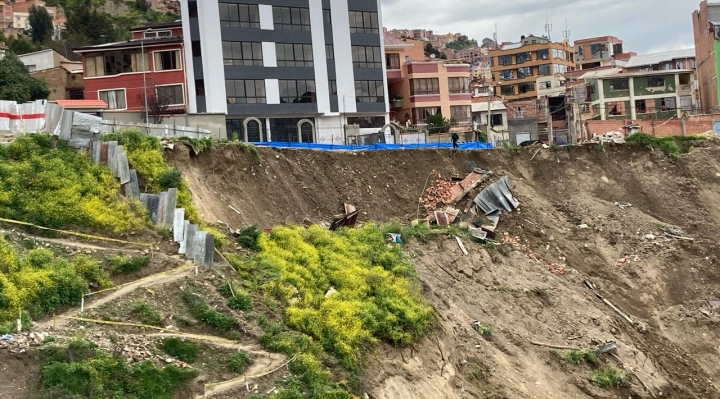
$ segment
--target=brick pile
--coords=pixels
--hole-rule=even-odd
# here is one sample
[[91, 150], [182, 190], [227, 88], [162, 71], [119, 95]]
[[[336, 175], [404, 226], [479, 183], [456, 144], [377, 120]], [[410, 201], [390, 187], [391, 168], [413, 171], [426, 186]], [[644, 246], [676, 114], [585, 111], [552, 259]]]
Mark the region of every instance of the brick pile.
[[427, 188], [420, 200], [426, 211], [430, 216], [435, 211], [440, 209], [447, 204], [448, 199], [452, 197], [453, 189], [455, 185], [450, 179], [445, 179], [437, 172], [433, 171], [432, 174], [436, 175], [436, 181], [428, 188]]
[[508, 233], [504, 233], [500, 243], [510, 245], [517, 249], [521, 250], [527, 258], [532, 260], [544, 266], [550, 272], [557, 275], [564, 275], [566, 272], [566, 265], [555, 262], [551, 262], [545, 259], [531, 248], [528, 244], [520, 244], [518, 238], [510, 236]]

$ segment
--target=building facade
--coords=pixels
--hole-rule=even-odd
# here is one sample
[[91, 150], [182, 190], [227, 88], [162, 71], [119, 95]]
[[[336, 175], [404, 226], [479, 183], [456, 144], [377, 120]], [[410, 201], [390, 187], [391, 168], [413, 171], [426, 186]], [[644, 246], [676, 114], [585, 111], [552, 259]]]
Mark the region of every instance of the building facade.
[[388, 102], [381, 14], [378, 0], [181, 0], [185, 48], [189, 49], [185, 55], [190, 112], [225, 114], [228, 135], [235, 134], [247, 141], [311, 142], [343, 145], [347, 140], [345, 128], [353, 124], [377, 133], [388, 121]]
[[631, 73], [636, 72], [644, 72], [668, 70], [696, 70], [696, 61], [695, 48], [660, 53], [632, 56], [624, 67], [624, 70]]
[[439, 114], [448, 119], [453, 119], [457, 122], [468, 124], [472, 122], [470, 82], [469, 75], [470, 65], [467, 64], [433, 60], [417, 57], [420, 42], [409, 43], [386, 35], [385, 42], [385, 49], [388, 89], [390, 97], [392, 119], [401, 124], [426, 124], [429, 116]]
[[720, 4], [715, 4], [702, 1], [696, 11], [692, 14], [698, 82], [701, 108], [707, 112], [717, 112], [720, 108], [720, 82], [717, 75], [720, 68]]
[[575, 69], [575, 63], [573, 59], [572, 47], [566, 42], [561, 43], [551, 42], [543, 37], [530, 36], [523, 37], [519, 43], [503, 45], [500, 49], [490, 51], [492, 66], [493, 82], [495, 95], [501, 95], [508, 101], [536, 98], [538, 94], [536, 82], [537, 78], [562, 74]]
[[185, 52], [182, 36], [182, 23], [174, 22], [133, 29], [130, 41], [78, 48], [74, 52], [81, 55], [84, 68], [84, 96], [86, 100], [103, 100], [107, 105], [107, 113], [135, 114], [137, 118], [125, 119], [139, 122], [144, 120], [146, 111], [149, 115], [153, 115], [156, 122], [164, 115], [186, 114], [188, 98], [185, 76]]
[[574, 42], [574, 46], [575, 60], [579, 69], [585, 70], [594, 69], [602, 67], [622, 67], [625, 63], [634, 53], [625, 53], [622, 40], [613, 36], [604, 36], [578, 40]]
[[660, 120], [680, 117], [683, 111], [690, 111], [696, 108], [697, 104], [694, 87], [695, 87], [693, 70], [665, 71], [629, 73], [620, 73], [612, 75], [600, 76], [585, 79], [586, 83], [586, 101], [584, 109], [589, 110], [589, 115], [585, 115], [584, 119], [609, 120]]

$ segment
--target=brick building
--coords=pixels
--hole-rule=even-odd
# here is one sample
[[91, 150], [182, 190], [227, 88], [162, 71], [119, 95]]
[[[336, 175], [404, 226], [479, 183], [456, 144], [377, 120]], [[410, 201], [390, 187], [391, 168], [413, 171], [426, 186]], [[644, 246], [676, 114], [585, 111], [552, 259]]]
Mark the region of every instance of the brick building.
[[704, 111], [717, 112], [720, 108], [720, 82], [717, 75], [720, 63], [720, 4], [715, 4], [702, 1], [698, 9], [692, 13], [697, 70], [697, 74], [700, 98], [700, 106]]
[[577, 40], [574, 43], [575, 60], [579, 69], [585, 70], [594, 69], [602, 67], [620, 67], [624, 66], [628, 59], [636, 53], [625, 53], [623, 45], [623, 41], [616, 37], [612, 36], [603, 36], [599, 37]]
[[62, 62], [56, 67], [46, 69], [31, 73], [32, 76], [42, 79], [46, 81], [50, 90], [49, 101], [66, 100], [80, 100], [84, 99], [84, 90], [83, 67], [82, 62], [68, 62]]

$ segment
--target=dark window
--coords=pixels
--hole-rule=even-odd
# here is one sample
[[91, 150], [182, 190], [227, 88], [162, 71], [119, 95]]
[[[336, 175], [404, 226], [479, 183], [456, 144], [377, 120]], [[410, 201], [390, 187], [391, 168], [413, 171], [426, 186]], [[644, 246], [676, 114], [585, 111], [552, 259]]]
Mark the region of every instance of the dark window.
[[526, 83], [522, 83], [518, 85], [518, 94], [524, 94], [526, 93], [535, 91], [535, 83], [533, 82], [528, 82]]
[[69, 90], [67, 91], [67, 95], [68, 99], [73, 100], [80, 100], [84, 99], [84, 91], [81, 89], [77, 90]]
[[647, 81], [647, 86], [650, 87], [664, 87], [665, 85], [665, 79], [662, 77], [649, 77]]
[[524, 52], [516, 54], [516, 59], [517, 63], [523, 63], [532, 60], [532, 53], [530, 52]]
[[503, 66], [510, 65], [511, 65], [512, 61], [511, 60], [511, 56], [507, 55], [503, 55], [498, 57], [498, 64]]
[[662, 98], [661, 101], [661, 111], [675, 111], [677, 107], [676, 98], [672, 97], [667, 97], [669, 98]]
[[162, 104], [173, 105], [181, 105], [185, 104], [183, 86], [180, 84], [176, 85], [158, 86], [156, 89], [156, 95], [160, 102], [162, 100]]
[[629, 81], [626, 79], [617, 79], [615, 80], [611, 80], [609, 84], [609, 87], [611, 91], [629, 90]]
[[410, 83], [411, 95], [435, 95], [440, 94], [439, 83], [439, 78], [422, 78], [420, 79], [411, 79]]
[[235, 4], [219, 3], [220, 21], [222, 27], [259, 29], [260, 25], [259, 10], [257, 5]]
[[549, 55], [549, 51], [548, 49], [544, 49], [542, 50], [538, 50], [537, 53], [537, 59], [540, 60], [547, 60], [550, 58]]
[[334, 48], [332, 44], [327, 44], [325, 45], [326, 49], [326, 59], [329, 60], [334, 60]]
[[194, 57], [201, 57], [201, 45], [200, 41], [196, 40], [191, 42], [192, 49], [191, 49], [193, 58]]
[[379, 32], [378, 14], [375, 12], [371, 12], [349, 11], [350, 33], [357, 33], [378, 34]]
[[494, 126], [503, 125], [503, 118], [502, 114], [493, 114], [492, 117], [491, 122], [491, 126]]
[[501, 94], [504, 95], [514, 95], [515, 93], [515, 86], [513, 85], [505, 85], [501, 86]]
[[181, 69], [180, 54], [180, 50], [172, 50], [168, 51], [162, 51], [154, 53], [154, 65], [155, 71], [159, 71], [176, 70]]
[[337, 95], [337, 84], [336, 80], [329, 80], [329, 89], [330, 95]]
[[[260, 123], [254, 120], [249, 120], [247, 126], [248, 142], [257, 142], [261, 141], [261, 137], [260, 132], [263, 131], [263, 138], [267, 141], [267, 136], [266, 123], [265, 119], [260, 119]], [[240, 141], [245, 139], [244, 130], [244, 119], [226, 119], [226, 129], [228, 137], [226, 138], [231, 139], [235, 134]]]
[[325, 25], [331, 25], [332, 23], [331, 14], [331, 10], [327, 9], [323, 9], [323, 20]]
[[532, 76], [533, 74], [532, 67], [520, 67], [522, 68], [518, 68], [518, 79], [521, 79]]
[[385, 117], [378, 116], [376, 117], [348, 117], [347, 121], [348, 125], [359, 125], [360, 128], [382, 128], [385, 124]]
[[384, 86], [383, 81], [355, 81], [356, 102], [361, 103], [367, 103], [384, 102]]
[[265, 80], [228, 80], [225, 82], [226, 86], [226, 95], [228, 104], [262, 104], [266, 103]]
[[451, 118], [458, 122], [470, 122], [472, 119], [471, 105], [465, 105], [461, 106], [450, 106], [451, 114]]
[[280, 99], [281, 103], [317, 103], [315, 84], [315, 80], [280, 80], [279, 85]]
[[539, 65], [539, 75], [542, 76], [550, 76], [552, 73], [551, 65], [549, 64], [545, 64], [543, 65]]
[[[272, 132], [273, 141], [282, 142], [296, 142], [300, 141], [305, 142], [314, 142], [313, 129], [310, 123], [303, 123], [301, 126], [301, 140], [298, 140], [298, 124], [301, 119], [297, 118], [270, 118], [270, 128]], [[304, 119], [308, 119], [314, 123], [314, 118], [302, 118]]]
[[400, 58], [399, 54], [386, 54], [386, 68], [390, 70], [397, 70], [401, 69], [400, 62]]
[[233, 42], [226, 41], [222, 42], [224, 65], [249, 66], [263, 66], [263, 60], [262, 43], [258, 42]]
[[188, 12], [189, 18], [198, 18], [198, 13], [197, 2], [195, 1], [193, 1], [188, 3]]
[[276, 43], [277, 66], [296, 67], [313, 67], [313, 53], [311, 44], [290, 44]]
[[[115, 75], [123, 73], [133, 72], [133, 60], [131, 54], [115, 53], [111, 53], [104, 56], [105, 71], [105, 75]], [[142, 71], [142, 67], [141, 67], [137, 71]]]
[[636, 112], [639, 113], [646, 113], [647, 111], [647, 105], [645, 100], [636, 100], [635, 102], [636, 108]]
[[305, 8], [287, 7], [281, 7], [273, 6], [273, 12], [274, 26], [275, 30], [310, 31], [310, 22], [309, 9]]
[[451, 94], [460, 94], [469, 93], [469, 84], [470, 78], [462, 78], [452, 77], [448, 79], [449, 91]]
[[196, 95], [200, 96], [204, 96], [205, 94], [204, 80], [202, 79], [199, 79], [195, 80]]
[[499, 80], [510, 80], [514, 79], [514, 70], [504, 70], [499, 72]]
[[352, 54], [353, 66], [356, 68], [373, 68], [378, 69], [382, 68], [382, 62], [381, 49], [380, 47], [366, 46], [352, 46]]

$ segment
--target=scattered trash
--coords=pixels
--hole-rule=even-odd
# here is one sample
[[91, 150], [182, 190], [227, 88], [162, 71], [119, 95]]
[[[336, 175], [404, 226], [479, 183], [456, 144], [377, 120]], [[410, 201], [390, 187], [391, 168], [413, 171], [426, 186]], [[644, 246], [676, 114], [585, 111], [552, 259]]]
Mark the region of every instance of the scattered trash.
[[652, 241], [656, 239], [657, 237], [653, 234], [648, 234], [643, 237], [646, 240]]
[[527, 258], [533, 260], [537, 263], [545, 266], [547, 270], [554, 274], [558, 275], [562, 275], [566, 274], [566, 265], [554, 262], [550, 262], [546, 260], [540, 255], [533, 251], [529, 245], [521, 245], [517, 238], [512, 237], [505, 233], [501, 240], [501, 243], [510, 245], [523, 251]]
[[341, 227], [346, 227], [351, 228], [355, 226], [357, 222], [357, 218], [359, 213], [360, 212], [356, 210], [352, 212], [335, 218], [334, 218], [329, 227], [329, 230], [335, 231]]
[[720, 300], [712, 300], [708, 301], [709, 306], [714, 309], [720, 309]]
[[594, 354], [598, 355], [610, 352], [617, 349], [617, 345], [616, 342], [612, 341], [607, 343], [594, 352], [596, 353]]
[[436, 211], [434, 213], [435, 220], [438, 225], [442, 227], [447, 227], [451, 225], [456, 219], [460, 212], [459, 210], [449, 206], [442, 210]]
[[0, 340], [7, 341], [11, 341], [13, 340], [13, 336], [10, 334], [5, 334], [0, 337]]
[[626, 255], [621, 258], [616, 262], [615, 266], [618, 267], [623, 266], [632, 262], [637, 262], [640, 260], [639, 256], [635, 255]]
[[402, 243], [402, 239], [400, 234], [392, 233], [387, 233], [388, 239], [387, 241], [390, 243], [396, 243], [400, 244]]
[[618, 131], [610, 131], [601, 136], [594, 132], [590, 142], [593, 143], [611, 143], [622, 144], [626, 142], [624, 134]]
[[613, 204], [621, 209], [626, 209], [632, 207], [633, 205], [629, 203], [616, 202]]
[[470, 227], [469, 226], [469, 231], [471, 236], [477, 239], [482, 241], [486, 240], [488, 235], [487, 231], [483, 230], [482, 228]]
[[457, 237], [455, 237], [460, 248], [464, 254], [464, 255], [468, 255], [468, 252], [463, 243], [460, 237], [455, 236]]
[[586, 224], [581, 224], [577, 226], [578, 229], [582, 230], [586, 229], [589, 229], [589, 226]]
[[632, 318], [631, 318], [608, 300], [598, 293], [593, 285], [589, 280], [585, 279], [584, 284], [591, 290], [592, 290], [596, 297], [606, 304], [628, 322], [632, 325], [634, 322]]

